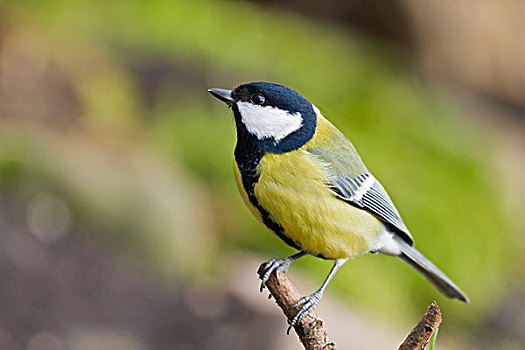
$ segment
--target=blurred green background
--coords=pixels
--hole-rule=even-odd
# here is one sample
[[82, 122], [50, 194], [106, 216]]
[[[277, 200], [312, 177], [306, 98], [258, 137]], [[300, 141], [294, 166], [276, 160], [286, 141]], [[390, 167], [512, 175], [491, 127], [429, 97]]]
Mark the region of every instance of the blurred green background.
[[[378, 324], [385, 325], [394, 336], [391, 348], [395, 348], [430, 303], [436, 299], [445, 316], [439, 340], [449, 349], [522, 349], [525, 345], [525, 279], [523, 255], [525, 166], [525, 54], [512, 49], [524, 41], [523, 6], [514, 11], [514, 2], [466, 1], [458, 14], [454, 1], [423, 5], [415, 1], [372, 2], [270, 1], [49, 1], [0, 1], [0, 311], [0, 345], [1, 349], [280, 349], [286, 321], [275, 306], [235, 274], [248, 270], [255, 286], [258, 263], [293, 252], [253, 219], [239, 197], [232, 176], [232, 153], [236, 139], [231, 112], [205, 92], [208, 87], [232, 88], [247, 81], [272, 81], [294, 88], [314, 103], [355, 144], [369, 168], [385, 185], [415, 238], [417, 247], [454, 279], [472, 299], [468, 306], [442, 297], [412, 269], [391, 257], [363, 256], [344, 266], [331, 285], [326, 297], [364, 317], [379, 339]], [[294, 264], [292, 270], [317, 288], [330, 268], [330, 263], [308, 257]], [[342, 349], [365, 349], [342, 337], [335, 339]], [[244, 288], [256, 299], [249, 302], [237, 294]], [[255, 303], [270, 305], [270, 311], [260, 311]], [[330, 315], [320, 313], [330, 327]]]

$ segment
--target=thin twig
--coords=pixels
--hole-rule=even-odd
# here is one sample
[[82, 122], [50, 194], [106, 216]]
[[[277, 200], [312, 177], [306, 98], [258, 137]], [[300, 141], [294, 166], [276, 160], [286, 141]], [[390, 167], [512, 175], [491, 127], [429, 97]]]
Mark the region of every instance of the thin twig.
[[[294, 328], [299, 338], [306, 350], [335, 350], [335, 343], [329, 341], [327, 333], [322, 320], [317, 317], [313, 312], [304, 317]], [[277, 280], [273, 272], [266, 283], [266, 286], [288, 319], [292, 319], [297, 310], [291, 309], [291, 306], [302, 297], [283, 272], [280, 276], [280, 284]], [[264, 264], [259, 267], [258, 273], [260, 277], [264, 274]]]
[[405, 340], [401, 345], [398, 350], [423, 350], [429, 341], [432, 335], [439, 327], [442, 321], [441, 312], [435, 301], [429, 307], [427, 311], [423, 316], [419, 322], [413, 329]]
[[[306, 350], [335, 350], [335, 343], [329, 341], [327, 333], [322, 320], [317, 317], [313, 312], [304, 317], [294, 328], [296, 333]], [[398, 350], [423, 350], [429, 341], [432, 335], [439, 327], [442, 321], [440, 309], [434, 301], [429, 307], [427, 311], [405, 340]], [[278, 305], [290, 321], [297, 311], [290, 307], [302, 297], [284, 273], [280, 273], [280, 284], [277, 280], [273, 272], [265, 284]], [[261, 278], [264, 273], [264, 263], [259, 268], [258, 273]]]

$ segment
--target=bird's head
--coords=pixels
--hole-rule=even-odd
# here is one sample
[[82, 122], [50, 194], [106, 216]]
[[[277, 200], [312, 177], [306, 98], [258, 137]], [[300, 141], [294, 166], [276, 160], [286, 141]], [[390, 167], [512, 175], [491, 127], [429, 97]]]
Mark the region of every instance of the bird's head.
[[226, 103], [233, 109], [236, 122], [239, 141], [255, 143], [260, 151], [272, 153], [285, 153], [299, 148], [311, 139], [314, 135], [317, 121], [317, 108], [297, 92], [287, 87], [276, 84], [264, 82], [253, 82], [238, 86], [235, 90], [213, 89], [208, 90], [212, 95]]

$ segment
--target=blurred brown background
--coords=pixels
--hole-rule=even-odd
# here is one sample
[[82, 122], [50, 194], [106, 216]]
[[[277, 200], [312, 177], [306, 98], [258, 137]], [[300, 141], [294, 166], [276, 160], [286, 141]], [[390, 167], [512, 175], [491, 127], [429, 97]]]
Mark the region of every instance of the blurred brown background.
[[[209, 87], [232, 88], [241, 82], [261, 80], [279, 82], [303, 93], [354, 142], [366, 162], [390, 193], [414, 235], [417, 247], [447, 272], [472, 297], [468, 306], [444, 299], [416, 273], [391, 257], [363, 256], [341, 269], [318, 310], [335, 342], [343, 349], [395, 349], [430, 303], [436, 299], [445, 314], [437, 349], [521, 349], [525, 347], [525, 269], [523, 237], [525, 226], [525, 3], [521, 1], [322, 1], [270, 0], [248, 1], [7, 1], [0, 1], [0, 349], [301, 349], [295, 336], [285, 336], [286, 320], [274, 304], [259, 293], [256, 272], [260, 262], [292, 252], [252, 219], [236, 192], [231, 169], [235, 134], [229, 111], [206, 94]], [[294, 264], [289, 274], [304, 295], [317, 287], [330, 267], [325, 261], [309, 258]]]

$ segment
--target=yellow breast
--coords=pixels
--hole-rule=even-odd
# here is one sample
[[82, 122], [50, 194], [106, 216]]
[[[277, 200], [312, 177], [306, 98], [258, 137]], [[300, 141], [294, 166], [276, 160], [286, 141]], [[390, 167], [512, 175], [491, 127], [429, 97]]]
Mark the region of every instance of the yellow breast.
[[344, 202], [336, 198], [326, 185], [327, 181], [326, 174], [319, 165], [314, 163], [305, 151], [301, 149], [283, 154], [266, 154], [259, 165], [260, 171], [260, 177], [254, 189], [255, 195], [260, 205], [268, 211], [273, 221], [277, 222], [284, 228], [285, 234], [298, 244], [302, 249], [311, 254], [333, 259], [353, 257], [371, 249], [383, 227], [382, 223], [369, 213]]

